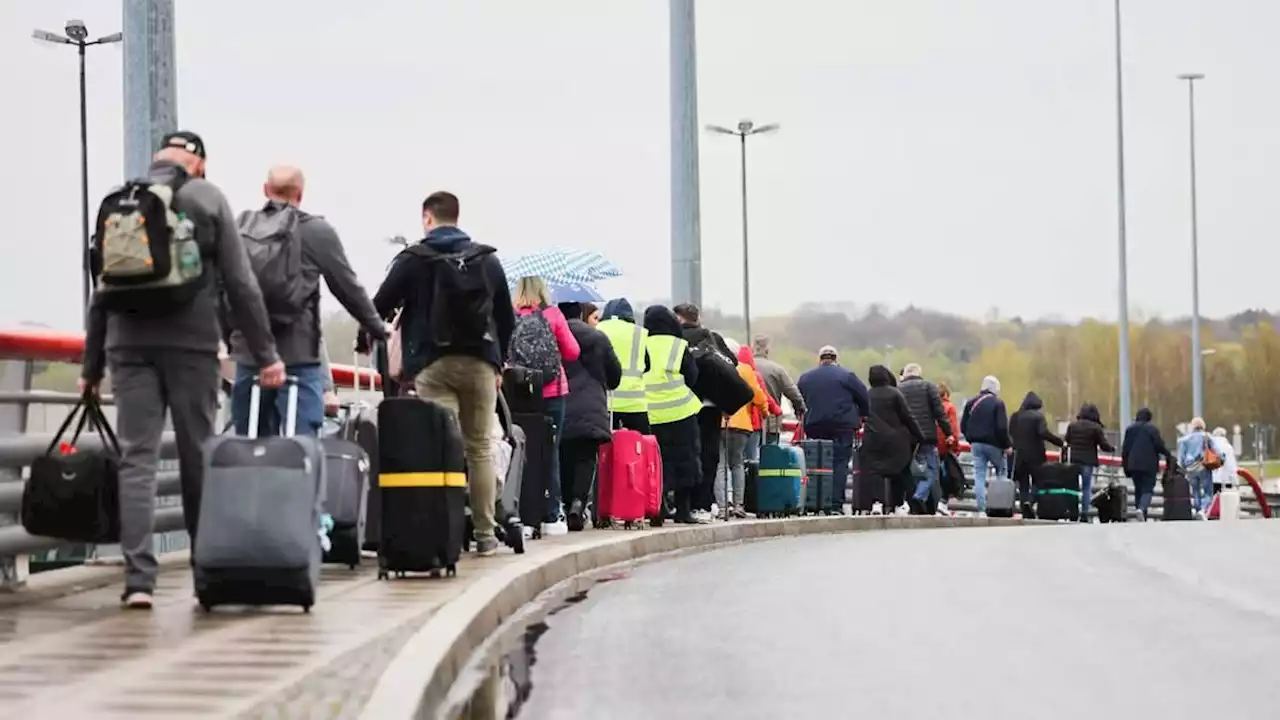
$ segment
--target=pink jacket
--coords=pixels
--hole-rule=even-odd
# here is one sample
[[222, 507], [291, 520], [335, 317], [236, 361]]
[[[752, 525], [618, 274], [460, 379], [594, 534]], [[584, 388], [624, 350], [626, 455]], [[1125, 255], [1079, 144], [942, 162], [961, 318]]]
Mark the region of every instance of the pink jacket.
[[[570, 393], [563, 363], [577, 360], [580, 355], [580, 348], [576, 339], [573, 335], [562, 312], [557, 307], [551, 306], [542, 310], [544, 316], [548, 321], [555, 336], [559, 347], [562, 363], [559, 376], [556, 380], [550, 381], [544, 385], [543, 398], [552, 398], [561, 397]], [[530, 315], [538, 309], [532, 307], [515, 308], [517, 315], [522, 317]]]

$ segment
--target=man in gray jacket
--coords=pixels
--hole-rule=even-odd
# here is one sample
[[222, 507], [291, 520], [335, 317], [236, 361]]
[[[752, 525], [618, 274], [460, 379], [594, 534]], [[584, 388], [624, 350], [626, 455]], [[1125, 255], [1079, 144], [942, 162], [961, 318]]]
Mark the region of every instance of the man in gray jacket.
[[95, 391], [109, 365], [117, 411], [117, 433], [122, 452], [120, 473], [121, 547], [126, 564], [124, 603], [129, 608], [150, 609], [158, 567], [152, 548], [157, 459], [167, 411], [171, 414], [178, 453], [184, 520], [194, 547], [202, 486], [202, 443], [214, 434], [219, 388], [219, 287], [225, 293], [238, 327], [243, 329], [246, 357], [260, 373], [263, 386], [278, 387], [285, 381], [285, 369], [276, 352], [261, 294], [251, 271], [233, 215], [221, 191], [203, 178], [206, 154], [203, 141], [195, 133], [179, 132], [166, 136], [151, 168], [152, 181], [179, 187], [172, 200], [172, 209], [193, 224], [203, 270], [194, 296], [185, 302], [137, 313], [108, 309], [111, 293], [96, 290], [90, 307], [80, 388], [84, 391]]
[[[295, 167], [279, 166], [271, 169], [263, 188], [267, 201], [260, 210], [242, 214], [240, 225], [242, 232], [267, 234], [275, 229], [296, 234], [301, 249], [298, 300], [285, 319], [272, 314], [274, 338], [288, 375], [297, 378], [298, 389], [296, 433], [300, 435], [317, 436], [324, 422], [326, 381], [321, 362], [320, 280], [322, 276], [333, 296], [361, 325], [363, 330], [379, 340], [387, 340], [388, 331], [350, 265], [336, 231], [324, 218], [300, 210], [305, 183], [302, 172]], [[248, 434], [251, 391], [256, 372], [244, 335], [234, 323], [230, 346], [238, 367], [232, 394], [232, 414], [237, 434]], [[287, 395], [283, 391], [263, 394], [261, 408], [274, 408], [274, 412], [263, 412], [259, 420], [259, 434], [277, 434], [287, 411]]]
[[955, 439], [955, 430], [951, 425], [943, 407], [940, 392], [935, 384], [923, 379], [921, 365], [911, 362], [904, 368], [899, 387], [907, 403], [908, 408], [923, 434], [924, 440], [916, 450], [914, 465], [924, 469], [924, 474], [915, 476], [916, 486], [913, 498], [917, 504], [916, 511], [922, 510], [931, 493], [941, 500], [940, 471], [940, 460], [937, 446], [938, 438], [937, 431], [940, 427], [948, 441], [953, 443]]
[[[784, 397], [789, 400], [797, 420], [802, 420], [807, 408], [802, 395], [786, 369], [770, 359], [771, 339], [764, 335], [756, 335], [753, 341], [753, 348], [757, 369], [764, 380], [767, 391], [776, 403], [780, 405]], [[764, 419], [764, 443], [777, 442], [780, 437], [782, 420], [781, 416], [770, 416]], [[759, 460], [760, 437], [755, 442], [748, 445], [749, 459]]]

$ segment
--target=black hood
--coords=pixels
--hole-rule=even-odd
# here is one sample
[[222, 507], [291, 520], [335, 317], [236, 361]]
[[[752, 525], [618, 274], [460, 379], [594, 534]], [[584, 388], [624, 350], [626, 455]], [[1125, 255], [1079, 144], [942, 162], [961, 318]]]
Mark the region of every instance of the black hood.
[[875, 365], [870, 368], [868, 374], [869, 383], [871, 387], [875, 387], [896, 386], [896, 379], [893, 373], [886, 367], [882, 365]]
[[615, 317], [634, 324], [635, 320], [634, 311], [629, 301], [624, 298], [616, 298], [607, 302], [602, 312], [602, 320], [607, 320]]
[[1153, 412], [1148, 408], [1145, 407], [1138, 410], [1136, 416], [1136, 421], [1140, 423], [1150, 423], [1153, 419]]
[[645, 310], [643, 318], [643, 327], [653, 336], [670, 336], [683, 339], [683, 332], [679, 320], [671, 309], [662, 305], [652, 305]]
[[1101, 424], [1100, 412], [1096, 406], [1097, 405], [1085, 403], [1081, 408], [1077, 416], [1077, 419], [1095, 422]]
[[1041, 410], [1043, 407], [1043, 403], [1040, 397], [1033, 391], [1027, 393], [1020, 407], [1021, 410]]

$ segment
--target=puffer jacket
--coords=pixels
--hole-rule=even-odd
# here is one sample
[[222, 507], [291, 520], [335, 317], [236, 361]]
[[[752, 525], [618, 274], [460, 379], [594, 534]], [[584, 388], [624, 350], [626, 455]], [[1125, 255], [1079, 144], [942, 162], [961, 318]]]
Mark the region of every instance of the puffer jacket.
[[768, 412], [770, 399], [756, 370], [753, 356], [749, 348], [744, 346], [739, 348], [737, 356], [739, 363], [737, 367], [738, 374], [752, 388], [753, 394], [752, 401], [741, 408], [731, 416], [727, 416], [724, 425], [729, 428], [749, 433], [758, 428], [758, 422], [753, 422], [753, 418], [758, 417], [758, 413]]
[[939, 439], [934, 428], [941, 428], [946, 437], [952, 437], [954, 429], [943, 406], [940, 393], [936, 385], [919, 377], [908, 377], [900, 382], [898, 387], [905, 399], [912, 416], [923, 433], [924, 437], [923, 444], [936, 445]]
[[1049, 430], [1043, 410], [1043, 402], [1034, 391], [1027, 393], [1019, 409], [1010, 420], [1010, 431], [1016, 462], [1030, 465], [1046, 463], [1045, 441], [1063, 448], [1064, 440]]
[[1064, 437], [1068, 454], [1066, 459], [1075, 464], [1093, 467], [1099, 466], [1099, 450], [1109, 453], [1115, 453], [1115, 448], [1107, 440], [1104, 427], [1101, 422], [1099, 411], [1095, 405], [1085, 404], [1080, 410], [1075, 421], [1069, 424]]

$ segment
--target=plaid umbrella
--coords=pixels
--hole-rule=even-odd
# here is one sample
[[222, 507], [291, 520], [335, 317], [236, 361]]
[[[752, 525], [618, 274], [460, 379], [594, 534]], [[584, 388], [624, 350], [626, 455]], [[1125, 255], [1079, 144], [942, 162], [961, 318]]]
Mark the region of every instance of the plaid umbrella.
[[622, 273], [618, 267], [598, 252], [565, 248], [552, 248], [519, 257], [502, 263], [509, 282], [513, 285], [519, 278], [534, 276], [541, 278], [549, 285], [591, 285], [605, 279], [620, 277]]
[[568, 302], [575, 302], [579, 303], [588, 302], [598, 303], [604, 299], [595, 288], [589, 285], [573, 283], [571, 284], [549, 284], [548, 288], [552, 297], [552, 302], [556, 304]]

